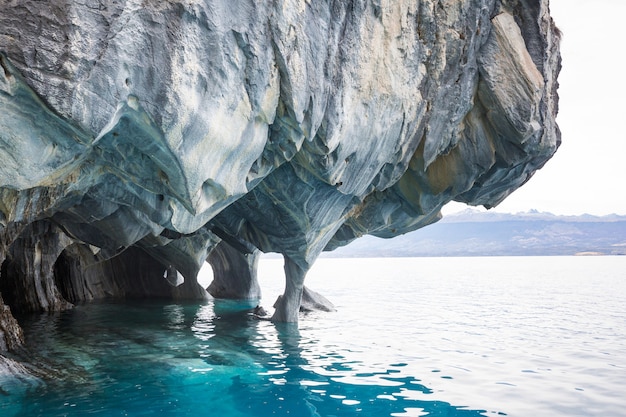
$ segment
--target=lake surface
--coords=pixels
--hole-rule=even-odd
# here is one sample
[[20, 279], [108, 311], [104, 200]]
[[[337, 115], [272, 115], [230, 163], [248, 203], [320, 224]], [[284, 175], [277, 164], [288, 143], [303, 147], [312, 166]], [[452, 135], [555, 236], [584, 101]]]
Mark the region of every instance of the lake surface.
[[[302, 314], [299, 325], [277, 325], [252, 317], [236, 303], [214, 301], [203, 304], [143, 303], [100, 303], [80, 306], [62, 314], [31, 317], [22, 320], [29, 344], [38, 346], [30, 361], [58, 373], [57, 380], [38, 384], [25, 391], [0, 390], [0, 416], [14, 416], [377, 416], [626, 416], [623, 393], [626, 382], [626, 257], [490, 257], [466, 258], [320, 259], [307, 278], [307, 285], [336, 303], [337, 312]], [[283, 287], [282, 260], [262, 259], [258, 276], [264, 291], [263, 305], [268, 311]]]

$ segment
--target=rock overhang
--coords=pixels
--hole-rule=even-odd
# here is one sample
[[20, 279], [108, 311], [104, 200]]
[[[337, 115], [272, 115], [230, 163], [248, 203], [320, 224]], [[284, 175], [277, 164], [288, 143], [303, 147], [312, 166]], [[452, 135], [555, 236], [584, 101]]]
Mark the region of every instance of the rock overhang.
[[[440, 6], [430, 0], [380, 5], [364, 1], [347, 8], [345, 3], [249, 2], [239, 8], [217, 1], [188, 3], [171, 1], [137, 7], [132, 1], [100, 5], [98, 11], [83, 4], [48, 5], [40, 10], [26, 1], [2, 13], [0, 92], [1, 217], [3, 229], [3, 259], [7, 256], [20, 263], [20, 248], [11, 248], [15, 240], [14, 225], [45, 221], [72, 242], [91, 246], [101, 262], [134, 247], [181, 272], [192, 284], [202, 263], [224, 238], [285, 255], [290, 294], [284, 308], [293, 309], [302, 293], [304, 276], [321, 251], [343, 245], [367, 233], [389, 238], [437, 221], [441, 207], [451, 200], [493, 207], [524, 182], [554, 154], [561, 140], [556, 120], [559, 33], [548, 14], [548, 1], [470, 0]], [[286, 310], [279, 314], [281, 319], [293, 319], [294, 315]], [[63, 297], [53, 291], [44, 296]]]

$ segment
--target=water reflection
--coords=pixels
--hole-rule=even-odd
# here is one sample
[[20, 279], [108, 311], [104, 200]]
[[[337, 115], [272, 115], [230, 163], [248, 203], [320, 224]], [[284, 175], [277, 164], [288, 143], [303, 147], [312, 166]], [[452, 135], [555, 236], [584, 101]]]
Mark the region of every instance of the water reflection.
[[484, 416], [484, 411], [463, 409], [444, 402], [423, 399], [434, 395], [416, 376], [408, 374], [404, 363], [366, 363], [348, 350], [329, 344], [312, 329], [300, 329], [294, 324], [276, 324], [255, 318], [250, 312], [249, 305], [233, 304], [217, 306], [211, 302], [205, 304], [96, 304], [81, 306], [70, 312], [44, 317], [23, 324], [31, 347], [37, 346], [31, 358], [35, 364], [67, 370], [54, 376], [60, 378], [30, 392], [26, 398], [21, 398], [22, 408], [14, 416], [123, 415], [154, 414], [171, 416], [184, 415], [265, 416], [424, 416]]
[[440, 415], [451, 416], [455, 415], [472, 416], [484, 415], [484, 411], [463, 409], [444, 402], [418, 400], [416, 394], [427, 395], [433, 392], [413, 376], [403, 374], [404, 363], [387, 364], [387, 369], [371, 371], [372, 367], [331, 350], [320, 350], [321, 341], [312, 339], [310, 334], [302, 335], [297, 325], [285, 323], [275, 324], [256, 320], [246, 311], [232, 312], [227, 315], [214, 315], [208, 307], [199, 308], [194, 325], [194, 336], [200, 340], [211, 340], [205, 351], [219, 351], [232, 355], [236, 353], [237, 361], [232, 361], [233, 366], [249, 369], [255, 367], [259, 370], [253, 375], [234, 375], [229, 392], [238, 408], [246, 414], [254, 410], [255, 415], [287, 415], [310, 416], [343, 415], [401, 416]]

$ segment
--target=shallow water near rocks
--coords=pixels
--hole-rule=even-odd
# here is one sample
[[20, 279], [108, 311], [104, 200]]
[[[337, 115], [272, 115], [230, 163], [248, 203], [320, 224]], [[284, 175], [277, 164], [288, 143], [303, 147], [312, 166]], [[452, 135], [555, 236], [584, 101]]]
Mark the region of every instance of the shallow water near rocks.
[[[250, 305], [216, 301], [199, 304], [180, 304], [165, 302], [85, 304], [60, 314], [20, 318], [32, 351], [28, 361], [57, 375], [22, 392], [0, 392], [0, 416], [301, 416], [626, 416], [622, 398], [626, 377], [626, 257], [500, 257], [472, 258], [320, 259], [307, 278], [307, 285], [334, 301], [338, 312], [302, 314], [300, 325], [278, 324], [256, 319], [246, 310]], [[260, 303], [268, 309], [282, 288], [282, 260], [263, 259], [259, 273], [265, 297]]]

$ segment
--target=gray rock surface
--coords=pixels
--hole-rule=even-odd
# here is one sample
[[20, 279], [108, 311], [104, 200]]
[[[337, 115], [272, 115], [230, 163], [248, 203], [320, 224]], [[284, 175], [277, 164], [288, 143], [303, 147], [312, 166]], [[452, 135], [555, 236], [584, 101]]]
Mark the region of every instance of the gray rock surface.
[[[299, 309], [300, 312], [311, 312], [318, 311], [329, 312], [336, 311], [334, 304], [320, 294], [304, 286], [301, 295]], [[277, 309], [285, 304], [284, 295], [279, 295], [273, 307]], [[281, 314], [285, 314], [282, 311]]]
[[336, 311], [334, 304], [322, 295], [316, 292], [305, 286], [303, 290], [300, 308], [300, 311], [308, 312], [315, 311], [320, 311], [329, 312]]
[[4, 304], [2, 297], [0, 295], [0, 352], [12, 351], [17, 349], [24, 344], [24, 337], [23, 332], [17, 321], [11, 313], [10, 307]]
[[[39, 376], [35, 375], [18, 360], [0, 354], [0, 384], [2, 395], [7, 397], [16, 396], [24, 397], [30, 391], [42, 386], [43, 382]], [[2, 409], [4, 415], [18, 415], [22, 408], [21, 404], [14, 402], [8, 402]]]
[[210, 284], [207, 290], [213, 297], [225, 299], [257, 300], [261, 298], [261, 289], [257, 277], [257, 271], [260, 253], [256, 248], [251, 253], [242, 253], [226, 242], [222, 240], [209, 254], [208, 261], [211, 265], [213, 269], [213, 280]]
[[[530, 178], [555, 152], [561, 140], [556, 122], [559, 33], [549, 15], [548, 0], [374, 1], [324, 2], [236, 0], [139, 2], [135, 1], [38, 2], [26, 0], [0, 2], [0, 260], [4, 261], [0, 289], [7, 305], [23, 310], [52, 310], [70, 307], [70, 302], [112, 296], [207, 297], [197, 286], [196, 275], [205, 259], [224, 239], [239, 251], [221, 265], [241, 263], [241, 251], [257, 250], [284, 254], [287, 286], [273, 319], [296, 322], [306, 273], [321, 251], [333, 249], [365, 234], [390, 238], [437, 221], [441, 207], [451, 200], [493, 207]], [[162, 276], [168, 266], [181, 273], [185, 282], [173, 292]], [[93, 264], [96, 270], [110, 271], [99, 278], [86, 266]]]

